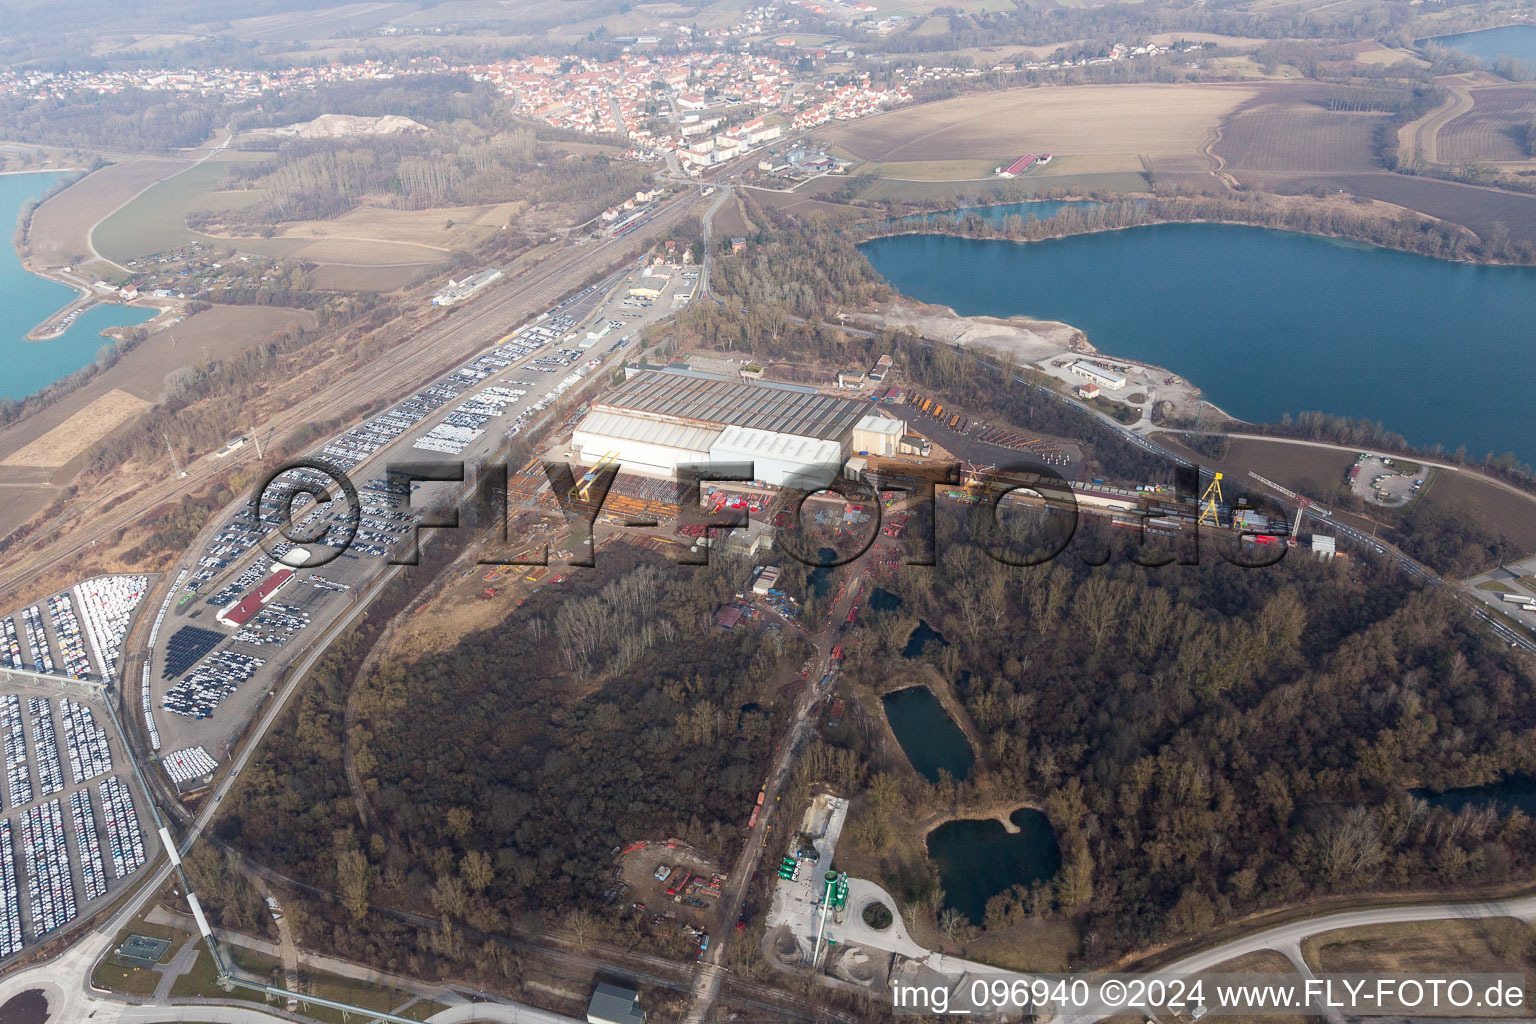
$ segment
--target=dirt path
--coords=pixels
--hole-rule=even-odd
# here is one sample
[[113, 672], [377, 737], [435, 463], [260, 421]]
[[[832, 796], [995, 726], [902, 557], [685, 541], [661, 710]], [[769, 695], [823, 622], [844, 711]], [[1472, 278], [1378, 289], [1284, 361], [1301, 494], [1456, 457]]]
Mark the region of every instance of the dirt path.
[[217, 130], [210, 143], [217, 139], [220, 133], [224, 135], [223, 140], [203, 150], [202, 155], [192, 162], [149, 184], [92, 224], [85, 232], [85, 243], [93, 259], [106, 263], [125, 273], [130, 273], [127, 268], [101, 254], [94, 245], [94, 231], [106, 220], [136, 200], [146, 192], [160, 184], [184, 173], [198, 166], [215, 154], [227, 148], [234, 137], [228, 126]]
[[1438, 152], [1438, 132], [1456, 117], [1473, 109], [1474, 101], [1469, 88], [1465, 85], [1446, 85], [1450, 95], [1445, 103], [1431, 111], [1422, 118], [1403, 127], [1400, 132], [1399, 151], [1408, 153], [1412, 162], [1436, 165], [1441, 163]]

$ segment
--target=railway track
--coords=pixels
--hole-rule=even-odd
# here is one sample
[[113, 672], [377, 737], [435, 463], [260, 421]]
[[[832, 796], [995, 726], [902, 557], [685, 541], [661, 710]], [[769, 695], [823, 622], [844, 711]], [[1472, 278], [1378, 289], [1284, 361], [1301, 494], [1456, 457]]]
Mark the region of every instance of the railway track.
[[[255, 427], [262, 435], [279, 436], [305, 423], [334, 417], [353, 407], [379, 400], [392, 400], [425, 384], [515, 328], [527, 313], [546, 308], [589, 275], [617, 259], [629, 247], [671, 227], [693, 206], [696, 196], [686, 193], [673, 198], [640, 230], [619, 239], [609, 239], [559, 254], [522, 277], [506, 283], [458, 314], [445, 316], [414, 339], [401, 343], [376, 362], [360, 367]], [[163, 480], [123, 500], [120, 494], [103, 495], [68, 510], [38, 531], [43, 536], [67, 530], [67, 539], [0, 565], [0, 593], [22, 588], [52, 567], [84, 552], [139, 520], [150, 509], [193, 493], [210, 482], [231, 465], [201, 460], [188, 467], [185, 477]]]

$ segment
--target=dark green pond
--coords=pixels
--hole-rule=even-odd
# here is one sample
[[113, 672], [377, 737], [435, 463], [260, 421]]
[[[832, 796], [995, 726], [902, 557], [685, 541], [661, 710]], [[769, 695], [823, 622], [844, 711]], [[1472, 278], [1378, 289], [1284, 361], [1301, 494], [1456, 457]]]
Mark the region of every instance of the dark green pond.
[[875, 588], [870, 594], [867, 606], [870, 610], [882, 612], [897, 610], [903, 605], [903, 598], [883, 588]]
[[808, 585], [817, 599], [825, 598], [836, 566], [829, 564], [836, 560], [838, 554], [833, 548], [823, 547], [818, 550], [817, 561], [821, 564], [809, 574]]
[[886, 694], [882, 699], [886, 715], [894, 734], [916, 770], [931, 781], [938, 782], [941, 768], [957, 780], [966, 779], [974, 762], [974, 753], [965, 734], [947, 713], [938, 699], [926, 686], [915, 686]]
[[928, 833], [928, 853], [938, 867], [945, 895], [945, 907], [955, 907], [975, 925], [984, 923], [986, 901], [1018, 884], [1028, 886], [1037, 880], [1052, 878], [1060, 866], [1060, 853], [1054, 831], [1044, 813], [1023, 807], [1009, 817], [1020, 832], [1010, 834], [997, 819], [965, 819], [948, 822]]
[[948, 642], [939, 632], [935, 630], [924, 621], [920, 620], [918, 625], [910, 635], [903, 652], [903, 658], [914, 659], [920, 657], [925, 649], [931, 642], [941, 646], [948, 646]]
[[1481, 786], [1452, 789], [1437, 793], [1427, 790], [1415, 790], [1412, 795], [1424, 799], [1432, 806], [1458, 811], [1467, 806], [1495, 805], [1503, 815], [1517, 808], [1529, 816], [1536, 817], [1536, 778], [1523, 774], [1517, 774], [1498, 782]]

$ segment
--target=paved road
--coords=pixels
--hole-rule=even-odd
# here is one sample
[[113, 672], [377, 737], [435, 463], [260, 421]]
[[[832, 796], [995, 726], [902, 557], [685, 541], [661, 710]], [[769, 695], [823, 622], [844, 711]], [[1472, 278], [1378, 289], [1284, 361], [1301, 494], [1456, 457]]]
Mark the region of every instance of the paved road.
[[[1299, 963], [1301, 942], [1309, 937], [1327, 932], [1373, 925], [1460, 919], [1512, 917], [1528, 922], [1536, 921], [1536, 895], [1513, 899], [1466, 903], [1444, 903], [1372, 908], [1334, 913], [1298, 920], [1249, 934], [1182, 958], [1155, 970], [1158, 975], [1190, 975], [1210, 970], [1238, 957], [1261, 950], [1278, 950]], [[1087, 1024], [1125, 1013], [1123, 1008], [1100, 1007], [1059, 1017], [1060, 1024]], [[1307, 975], [1312, 972], [1298, 963]]]

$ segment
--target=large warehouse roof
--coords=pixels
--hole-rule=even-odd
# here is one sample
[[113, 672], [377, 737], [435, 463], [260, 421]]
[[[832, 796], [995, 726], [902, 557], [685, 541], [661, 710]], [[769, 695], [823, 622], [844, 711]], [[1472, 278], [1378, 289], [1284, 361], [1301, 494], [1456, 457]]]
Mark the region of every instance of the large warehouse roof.
[[724, 424], [832, 441], [841, 440], [867, 411], [867, 403], [788, 388], [650, 370], [637, 373], [608, 396], [592, 405], [594, 411], [615, 410], [692, 421], [702, 426]]
[[708, 450], [720, 433], [719, 429], [608, 411], [595, 407], [579, 428], [583, 432], [603, 435], [626, 440], [703, 452]]
[[841, 447], [836, 441], [816, 440], [801, 436], [792, 436], [764, 430], [733, 425], [725, 428], [711, 449], [712, 456], [717, 454], [738, 455], [753, 459], [770, 458], [812, 466], [840, 466], [842, 459]]

